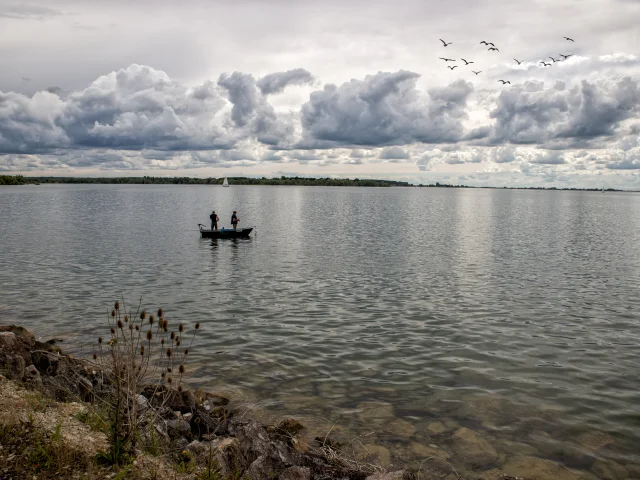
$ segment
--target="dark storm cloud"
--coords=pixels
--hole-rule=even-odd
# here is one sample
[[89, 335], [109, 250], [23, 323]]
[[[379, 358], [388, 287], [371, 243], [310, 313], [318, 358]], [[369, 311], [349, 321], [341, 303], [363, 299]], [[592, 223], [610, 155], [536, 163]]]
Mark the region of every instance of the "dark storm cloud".
[[310, 72], [302, 68], [297, 68], [290, 71], [273, 73], [265, 76], [258, 80], [257, 85], [261, 92], [265, 95], [277, 93], [282, 93], [287, 86], [292, 85], [304, 85], [313, 83], [314, 79]]
[[640, 111], [640, 90], [638, 81], [629, 77], [615, 79], [605, 79], [595, 82], [584, 80], [578, 85], [568, 88], [560, 82], [550, 88], [545, 88], [541, 82], [528, 82], [505, 90], [498, 96], [496, 106], [490, 114], [495, 121], [488, 131], [488, 139], [490, 144], [512, 143], [517, 144], [542, 144], [555, 141], [566, 142], [559, 144], [565, 147], [600, 137], [610, 137], [614, 135], [621, 122], [637, 115]]
[[429, 90], [427, 95], [416, 89], [417, 72], [399, 71], [394, 73], [381, 72], [367, 77], [363, 80], [352, 80], [339, 86], [326, 85], [323, 90], [311, 93], [309, 102], [302, 106], [301, 119], [304, 137], [301, 146], [316, 145], [320, 148], [344, 145], [376, 146], [409, 144], [416, 142], [433, 143], [454, 142], [460, 139], [463, 133], [462, 120], [466, 119], [466, 101], [473, 89], [471, 84], [460, 80], [448, 86]]

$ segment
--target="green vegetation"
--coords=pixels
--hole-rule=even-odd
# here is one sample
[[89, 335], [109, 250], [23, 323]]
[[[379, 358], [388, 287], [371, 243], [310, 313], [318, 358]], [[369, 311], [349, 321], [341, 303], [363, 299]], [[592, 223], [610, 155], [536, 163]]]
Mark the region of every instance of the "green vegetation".
[[0, 175], [0, 185], [21, 185], [25, 184], [25, 178], [21, 175], [14, 176], [4, 175]]
[[[149, 176], [137, 177], [24, 177], [20, 177], [22, 183], [60, 183], [83, 184], [168, 184], [209, 185], [222, 184], [225, 178], [162, 177], [153, 177]], [[281, 176], [277, 178], [228, 177], [229, 185], [291, 185], [314, 186], [366, 186], [370, 187], [411, 186], [408, 182], [368, 179], [347, 179], [292, 177]]]

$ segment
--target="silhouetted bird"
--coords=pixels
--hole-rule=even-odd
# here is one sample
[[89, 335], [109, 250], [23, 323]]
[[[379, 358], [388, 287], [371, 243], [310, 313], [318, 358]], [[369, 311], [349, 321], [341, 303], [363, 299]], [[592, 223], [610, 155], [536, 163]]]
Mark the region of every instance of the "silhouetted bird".
[[573, 56], [573, 54], [566, 55], [560, 54], [558, 54], [562, 57], [564, 58], [562, 59], [566, 59], [565, 60], [571, 56]]
[[514, 59], [517, 63], [519, 66], [522, 62], [514, 58]]
[[545, 66], [551, 66], [552, 64], [545, 63], [544, 61], [540, 62]]
[[465, 66], [469, 64], [475, 63], [472, 61], [468, 61], [463, 58], [460, 59], [463, 60], [465, 62]]
[[499, 49], [494, 47], [492, 47], [487, 50], [489, 51], [499, 51]]
[[451, 42], [448, 43], [441, 39], [439, 39], [443, 44], [445, 47], [451, 44], [453, 43]]
[[446, 67], [452, 70], [458, 67], [456, 66], [450, 66]]
[[477, 71], [472, 71], [474, 74], [479, 75], [477, 74], [481, 73], [481, 71], [475, 72]]
[[454, 62], [457, 60], [445, 58], [443, 57], [438, 57], [441, 59], [446, 61], [446, 62], [450, 61], [454, 61]]
[[554, 59], [553, 57], [549, 57], [554, 63], [558, 61], [559, 60]]
[[562, 37], [568, 41], [576, 42], [571, 38], [567, 37], [566, 37]]
[[503, 86], [505, 84], [510, 84], [510, 81], [499, 80], [497, 81], [502, 82]]
[[484, 41], [481, 41], [480, 44], [484, 44], [488, 46], [488, 45], [495, 46], [493, 43]]

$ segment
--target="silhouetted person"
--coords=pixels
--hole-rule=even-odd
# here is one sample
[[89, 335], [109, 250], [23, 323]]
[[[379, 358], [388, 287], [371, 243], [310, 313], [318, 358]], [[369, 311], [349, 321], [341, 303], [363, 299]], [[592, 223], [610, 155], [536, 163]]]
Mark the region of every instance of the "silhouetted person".
[[239, 221], [239, 219], [236, 214], [238, 212], [234, 211], [233, 212], [231, 219], [231, 223], [234, 231], [237, 230], [237, 225]]
[[219, 220], [219, 218], [214, 210], [210, 216], [211, 222], [211, 230], [217, 230], [218, 228], [217, 223]]

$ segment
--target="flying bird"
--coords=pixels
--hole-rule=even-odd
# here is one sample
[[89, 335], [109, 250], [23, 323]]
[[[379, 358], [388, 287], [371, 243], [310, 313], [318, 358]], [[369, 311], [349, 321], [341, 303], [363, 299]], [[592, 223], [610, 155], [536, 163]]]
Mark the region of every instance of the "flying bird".
[[456, 66], [450, 66], [446, 67], [452, 70], [458, 67]]
[[565, 60], [571, 56], [573, 56], [573, 54], [566, 55], [560, 54], [558, 54], [562, 57], [564, 58], [562, 59], [566, 59]]
[[543, 61], [541, 63], [545, 66], [550, 66], [553, 64], [549, 64]]
[[443, 44], [445, 47], [451, 44], [453, 43], [451, 42], [448, 43], [441, 39], [439, 39]]
[[514, 59], [517, 63], [519, 66], [522, 62], [514, 58]]
[[463, 58], [460, 59], [463, 60], [465, 62], [465, 66], [469, 64], [475, 63], [472, 61], [468, 61]]
[[558, 61], [559, 60], [554, 59], [553, 57], [549, 57], [554, 63]]
[[474, 74], [479, 75], [477, 74], [481, 73], [481, 71], [475, 72], [477, 71], [472, 71]]
[[499, 49], [494, 47], [492, 47], [487, 50], [489, 51], [499, 51]]
[[567, 37], [562, 37], [568, 41], [570, 41], [574, 42], [576, 41], [571, 38]]
[[510, 84], [510, 81], [501, 80], [501, 79], [497, 81], [502, 82], [503, 86], [505, 84]]
[[443, 57], [438, 57], [441, 59], [446, 61], [446, 62], [450, 61], [454, 61], [454, 62], [457, 60], [445, 58]]
[[481, 41], [480, 44], [484, 44], [488, 46], [488, 45], [495, 46], [493, 43], [484, 41]]

